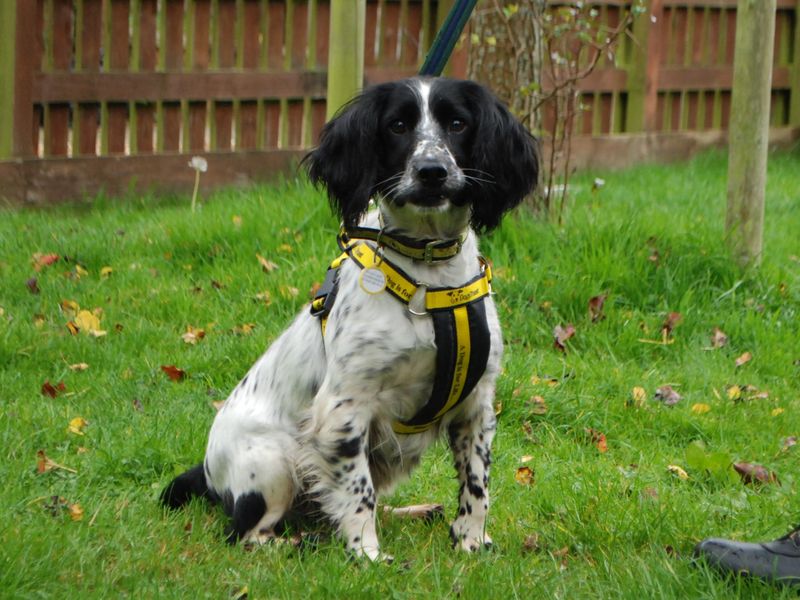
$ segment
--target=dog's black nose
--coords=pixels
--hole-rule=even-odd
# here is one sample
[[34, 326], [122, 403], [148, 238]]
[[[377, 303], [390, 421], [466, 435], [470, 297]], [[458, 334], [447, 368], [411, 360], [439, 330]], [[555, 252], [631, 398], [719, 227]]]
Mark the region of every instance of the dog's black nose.
[[443, 184], [447, 178], [447, 169], [441, 164], [435, 161], [426, 161], [419, 164], [415, 167], [416, 176], [420, 183], [425, 186], [439, 186]]

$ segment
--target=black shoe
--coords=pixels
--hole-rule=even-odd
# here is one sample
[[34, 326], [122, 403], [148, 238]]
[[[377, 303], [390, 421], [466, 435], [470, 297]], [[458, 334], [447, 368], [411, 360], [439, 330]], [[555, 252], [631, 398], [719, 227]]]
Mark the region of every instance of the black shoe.
[[770, 581], [775, 581], [788, 585], [800, 585], [800, 525], [786, 535], [774, 541], [763, 543], [747, 543], [715, 538], [710, 538], [702, 541], [695, 547], [694, 556], [703, 558], [711, 565], [721, 570], [738, 574], [748, 575]]

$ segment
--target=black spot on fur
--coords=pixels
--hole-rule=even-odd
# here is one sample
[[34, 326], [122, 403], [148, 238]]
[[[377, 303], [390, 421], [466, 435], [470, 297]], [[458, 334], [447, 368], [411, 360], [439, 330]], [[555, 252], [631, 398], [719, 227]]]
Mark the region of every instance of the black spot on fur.
[[354, 458], [358, 455], [361, 448], [362, 438], [360, 435], [346, 440], [341, 440], [337, 443], [335, 452], [338, 457], [343, 458]]
[[267, 511], [267, 506], [266, 502], [261, 494], [257, 492], [250, 492], [238, 497], [235, 502], [233, 510], [231, 529], [227, 538], [228, 543], [235, 543], [246, 533], [254, 528]]

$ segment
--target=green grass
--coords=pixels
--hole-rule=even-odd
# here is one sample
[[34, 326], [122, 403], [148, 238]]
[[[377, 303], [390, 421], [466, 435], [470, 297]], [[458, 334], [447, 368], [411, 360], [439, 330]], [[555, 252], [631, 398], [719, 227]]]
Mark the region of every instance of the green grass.
[[[198, 502], [170, 515], [157, 506], [157, 494], [173, 475], [200, 461], [216, 401], [221, 400], [306, 301], [310, 285], [321, 278], [335, 252], [336, 223], [319, 194], [302, 182], [215, 193], [196, 215], [190, 215], [188, 199], [128, 198], [41, 210], [2, 211], [0, 227], [0, 349], [0, 588], [2, 597], [230, 597], [247, 588], [250, 598], [343, 597], [416, 597], [707, 598], [790, 596], [789, 592], [754, 582], [722, 579], [689, 560], [695, 542], [709, 535], [755, 540], [780, 536], [798, 516], [798, 448], [782, 451], [782, 438], [800, 434], [800, 226], [798, 154], [774, 155], [770, 160], [764, 263], [760, 271], [741, 273], [730, 261], [724, 244], [725, 157], [714, 153], [680, 166], [651, 166], [602, 175], [607, 185], [592, 194], [593, 173], [577, 177], [572, 207], [562, 228], [539, 221], [521, 209], [482, 245], [495, 264], [497, 297], [506, 334], [505, 372], [498, 385], [499, 416], [489, 526], [497, 550], [470, 557], [450, 551], [446, 521], [430, 525], [379, 517], [383, 548], [398, 559], [392, 566], [353, 563], [335, 541], [302, 553], [286, 546], [249, 549], [224, 545], [222, 512]], [[433, 449], [413, 478], [387, 500], [395, 504], [441, 500], [453, 515], [457, 485], [444, 444]], [[723, 471], [704, 473], [686, 463], [686, 447], [696, 440], [734, 460], [762, 463], [779, 474], [781, 485], [746, 486]], [[102, 338], [69, 334], [59, 303], [70, 299], [87, 309], [101, 308]], [[552, 328], [571, 321], [578, 330], [565, 355], [553, 348]], [[684, 316], [668, 346], [641, 342], [660, 339], [660, 326], [672, 310]], [[727, 398], [726, 385], [752, 385], [770, 396], [738, 403]], [[605, 319], [593, 325], [586, 311], [589, 297], [606, 292]], [[662, 384], [672, 384], [684, 400], [667, 408], [651, 398]], [[30, 257], [38, 252], [70, 257], [35, 272]], [[70, 469], [36, 473], [38, 450]], [[514, 481], [524, 455], [536, 476], [529, 487]], [[161, 365], [176, 365], [189, 373], [185, 382], [173, 383], [160, 370]], [[193, 347], [180, 338], [188, 326], [204, 328], [207, 336]], [[707, 350], [715, 325], [731, 338], [726, 348]], [[602, 453], [587, 438], [586, 427], [606, 434], [609, 451]], [[43, 382], [63, 382], [67, 390], [54, 399], [41, 394]], [[82, 520], [72, 520], [68, 510], [53, 506], [53, 496], [83, 509]], [[633, 387], [644, 387], [649, 398], [638, 408], [630, 403]], [[671, 463], [685, 467], [691, 478], [684, 482], [666, 471]], [[75, 416], [88, 420], [82, 436], [67, 431]], [[274, 260], [279, 269], [265, 275], [255, 254]], [[535, 415], [529, 398], [542, 395], [548, 412]], [[754, 359], [738, 369], [733, 361], [748, 350]], [[533, 382], [532, 376], [559, 379], [556, 387]], [[250, 336], [233, 332], [247, 322], [256, 324]], [[537, 549], [525, 550], [524, 540], [538, 535]], [[40, 294], [31, 293], [25, 283], [36, 276]], [[705, 415], [691, 411], [698, 402], [711, 406]], [[69, 364], [88, 363], [87, 371], [70, 371]], [[253, 298], [269, 290], [271, 305]], [[89, 273], [75, 279], [76, 261]]]

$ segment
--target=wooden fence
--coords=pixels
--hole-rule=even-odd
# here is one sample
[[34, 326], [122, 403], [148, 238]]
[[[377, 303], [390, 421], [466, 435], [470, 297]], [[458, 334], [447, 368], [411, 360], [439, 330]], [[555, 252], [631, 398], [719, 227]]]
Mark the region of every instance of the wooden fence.
[[[49, 202], [95, 194], [101, 189], [114, 196], [132, 188], [187, 191], [194, 180], [186, 157], [200, 153], [208, 159], [209, 169], [203, 180], [205, 187], [260, 179], [292, 170], [303, 150], [311, 146], [324, 122], [328, 51], [329, 0], [1, 0], [0, 5], [0, 196], [14, 202]], [[615, 64], [603, 63], [580, 87], [586, 111], [579, 116], [576, 161], [589, 164], [603, 156], [629, 161], [685, 153], [696, 146], [723, 140], [730, 104], [736, 0], [649, 0], [649, 12], [638, 19]], [[420, 63], [451, 0], [367, 0], [365, 81], [371, 83], [412, 75]], [[800, 120], [800, 0], [778, 0], [771, 122], [785, 137], [793, 138]], [[593, 0], [604, 20], [614, 23], [631, 0]], [[467, 35], [450, 66], [453, 76], [465, 76]]]

